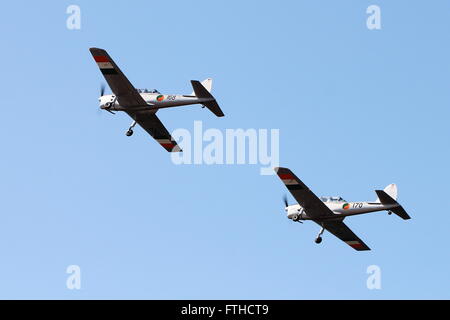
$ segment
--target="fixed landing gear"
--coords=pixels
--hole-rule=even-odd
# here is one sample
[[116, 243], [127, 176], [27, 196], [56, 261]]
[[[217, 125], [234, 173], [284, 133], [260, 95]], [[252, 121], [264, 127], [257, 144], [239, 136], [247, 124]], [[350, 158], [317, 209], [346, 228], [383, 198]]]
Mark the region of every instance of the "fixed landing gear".
[[133, 135], [133, 130], [132, 130], [136, 124], [136, 121], [133, 121], [133, 122], [130, 126], [127, 132], [126, 131], [126, 136], [128, 136], [128, 137]]
[[315, 243], [319, 244], [323, 241], [322, 240], [321, 234], [322, 235], [324, 231], [324, 228], [322, 227], [318, 235], [317, 236], [316, 240], [315, 238]]

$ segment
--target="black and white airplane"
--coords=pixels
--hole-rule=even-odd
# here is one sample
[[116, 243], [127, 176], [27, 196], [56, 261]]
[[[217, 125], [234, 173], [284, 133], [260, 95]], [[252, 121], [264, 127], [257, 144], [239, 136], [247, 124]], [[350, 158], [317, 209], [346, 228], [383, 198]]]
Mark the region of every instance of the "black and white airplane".
[[214, 98], [210, 93], [212, 86], [212, 79], [209, 78], [201, 82], [192, 79], [191, 83], [194, 91], [188, 95], [172, 95], [162, 94], [156, 90], [138, 89], [134, 88], [133, 86], [105, 50], [97, 48], [89, 48], [90, 52], [101, 71], [113, 93], [109, 95], [104, 95], [104, 87], [101, 88], [101, 95], [99, 99], [100, 108], [111, 113], [115, 111], [124, 111], [134, 120], [126, 132], [126, 136], [132, 136], [134, 125], [138, 124], [169, 152], [178, 152], [182, 150], [173, 139], [170, 134], [155, 114], [159, 109], [166, 108], [197, 104], [201, 104], [210, 110], [218, 117], [225, 116]]
[[387, 210], [389, 214], [393, 213], [406, 220], [411, 218], [397, 201], [397, 187], [394, 183], [389, 185], [383, 190], [375, 190], [378, 197], [375, 201], [367, 202], [348, 202], [340, 197], [317, 197], [290, 169], [279, 167], [274, 170], [298, 203], [299, 204], [288, 205], [287, 198], [284, 198], [285, 208], [288, 218], [296, 222], [300, 222], [304, 220], [312, 220], [322, 227], [315, 241], [317, 243], [321, 243], [324, 230], [328, 231], [356, 250], [361, 251], [370, 250], [370, 248], [343, 223], [345, 217], [373, 212]]

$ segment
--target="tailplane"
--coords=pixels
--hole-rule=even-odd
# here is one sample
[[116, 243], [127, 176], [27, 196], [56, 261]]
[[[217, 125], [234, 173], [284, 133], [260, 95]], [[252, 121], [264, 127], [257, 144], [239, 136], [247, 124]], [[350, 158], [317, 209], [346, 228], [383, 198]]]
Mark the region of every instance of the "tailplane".
[[215, 99], [210, 92], [212, 85], [212, 79], [206, 79], [201, 83], [195, 80], [190, 80], [194, 90], [193, 95], [201, 99], [206, 99], [202, 102], [200, 102], [218, 117], [223, 117], [224, 114], [217, 103]]
[[[403, 208], [396, 200], [397, 196], [397, 190], [396, 186], [393, 184], [385, 188], [385, 190], [375, 190], [378, 196], [377, 202], [379, 202], [384, 205], [395, 205], [395, 207], [391, 208], [390, 211], [394, 213], [400, 217], [405, 220], [407, 220], [411, 218]], [[388, 189], [390, 186], [391, 188], [392, 189]]]

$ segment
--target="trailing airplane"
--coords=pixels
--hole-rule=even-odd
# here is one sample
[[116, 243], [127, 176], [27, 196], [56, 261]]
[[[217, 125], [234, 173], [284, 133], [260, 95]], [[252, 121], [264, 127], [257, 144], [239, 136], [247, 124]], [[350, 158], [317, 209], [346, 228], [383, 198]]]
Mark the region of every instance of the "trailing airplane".
[[389, 185], [383, 190], [375, 190], [378, 197], [375, 201], [369, 202], [348, 202], [340, 197], [317, 197], [289, 168], [276, 167], [275, 171], [279, 177], [299, 204], [289, 205], [286, 196], [284, 199], [285, 209], [288, 218], [295, 222], [301, 222], [305, 220], [312, 220], [321, 226], [321, 229], [315, 240], [316, 243], [322, 243], [322, 234], [326, 230], [356, 250], [361, 251], [370, 250], [370, 248], [347, 227], [343, 222], [345, 217], [379, 211], [387, 210], [389, 214], [393, 213], [406, 220], [411, 218], [397, 201], [397, 187], [394, 183]]
[[210, 92], [212, 87], [212, 79], [208, 78], [202, 82], [191, 80], [194, 91], [189, 95], [170, 95], [162, 94], [156, 90], [138, 89], [134, 88], [133, 86], [105, 50], [97, 48], [89, 48], [90, 52], [101, 71], [113, 93], [114, 94], [104, 95], [104, 86], [101, 87], [101, 95], [99, 99], [100, 108], [114, 114], [114, 111], [124, 111], [134, 120], [126, 132], [126, 136], [132, 136], [134, 125], [138, 124], [169, 152], [178, 152], [182, 151], [161, 122], [155, 114], [159, 109], [166, 108], [197, 104], [201, 104], [212, 112], [218, 117], [223, 117], [224, 115], [215, 99]]

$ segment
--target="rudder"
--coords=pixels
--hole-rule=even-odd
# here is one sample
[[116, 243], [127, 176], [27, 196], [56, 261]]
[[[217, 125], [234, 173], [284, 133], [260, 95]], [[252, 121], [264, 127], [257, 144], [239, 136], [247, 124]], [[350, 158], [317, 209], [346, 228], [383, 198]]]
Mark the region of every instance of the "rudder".
[[389, 184], [384, 190], [385, 193], [389, 195], [392, 199], [397, 200], [398, 194], [397, 185], [395, 184]]
[[[204, 80], [201, 83], [202, 86], [209, 92], [211, 92], [212, 88], [212, 78], [208, 78]], [[192, 96], [196, 96], [195, 91], [194, 90], [191, 94]]]

